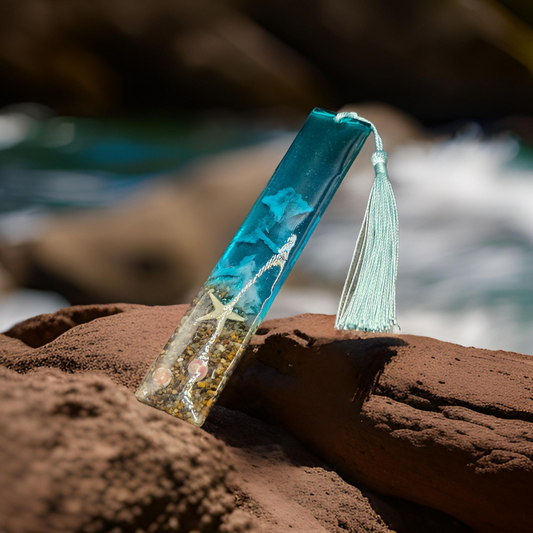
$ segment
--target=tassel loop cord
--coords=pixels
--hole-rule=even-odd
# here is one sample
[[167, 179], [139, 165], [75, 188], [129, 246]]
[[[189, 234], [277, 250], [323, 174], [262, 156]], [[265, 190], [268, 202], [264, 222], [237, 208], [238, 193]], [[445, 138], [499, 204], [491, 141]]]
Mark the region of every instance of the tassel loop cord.
[[372, 122], [364, 118], [359, 116], [356, 112], [338, 112], [334, 118], [335, 122], [340, 122], [346, 118], [350, 118], [358, 120], [367, 124], [370, 126], [374, 135], [375, 143], [375, 152], [383, 152], [383, 144], [382, 139], [375, 126]]

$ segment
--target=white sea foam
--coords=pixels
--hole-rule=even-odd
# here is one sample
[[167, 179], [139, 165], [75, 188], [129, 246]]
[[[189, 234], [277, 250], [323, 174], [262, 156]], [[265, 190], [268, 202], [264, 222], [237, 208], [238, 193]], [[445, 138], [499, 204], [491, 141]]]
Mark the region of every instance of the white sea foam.
[[18, 289], [7, 293], [4, 293], [0, 299], [0, 332], [4, 332], [17, 323], [30, 317], [46, 313], [51, 313], [69, 305], [69, 302], [58, 294], [53, 292], [32, 290], [28, 289]]
[[31, 132], [34, 121], [28, 116], [22, 113], [16, 112], [9, 112], [5, 113], [0, 113], [0, 149], [10, 148], [25, 140]]
[[[403, 332], [430, 336], [460, 344], [533, 353], [533, 164], [527, 169], [509, 165], [517, 153], [518, 143], [508, 136], [484, 141], [474, 130], [447, 142], [412, 144], [397, 148], [389, 156], [389, 171], [398, 202], [401, 237], [398, 289], [398, 319]], [[317, 299], [324, 310], [336, 306], [339, 288], [345, 277], [364, 210], [362, 195], [369, 195], [371, 173], [364, 172], [347, 177], [340, 191], [339, 198], [324, 217], [298, 264], [322, 286]], [[301, 312], [314, 312], [313, 293], [308, 291], [308, 298], [296, 297], [294, 288], [287, 287], [273, 307], [272, 315], [282, 316], [284, 304], [292, 313], [298, 311], [296, 302], [302, 302]], [[324, 285], [329, 285], [330, 303], [326, 303]], [[356, 206], [350, 214], [347, 205]], [[292, 300], [294, 304], [283, 303]]]

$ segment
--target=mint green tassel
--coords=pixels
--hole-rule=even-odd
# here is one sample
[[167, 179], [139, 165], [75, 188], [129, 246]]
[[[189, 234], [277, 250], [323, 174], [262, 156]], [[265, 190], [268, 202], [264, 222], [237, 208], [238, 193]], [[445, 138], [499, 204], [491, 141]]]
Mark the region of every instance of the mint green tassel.
[[351, 329], [375, 332], [398, 332], [399, 328], [396, 322], [395, 288], [396, 284], [398, 262], [399, 234], [397, 206], [387, 172], [387, 154], [383, 149], [381, 138], [373, 124], [353, 113], [337, 113], [337, 121], [348, 116], [367, 123], [372, 127], [376, 142], [376, 150], [371, 158], [376, 173], [367, 208], [339, 305], [335, 325], [337, 329]]

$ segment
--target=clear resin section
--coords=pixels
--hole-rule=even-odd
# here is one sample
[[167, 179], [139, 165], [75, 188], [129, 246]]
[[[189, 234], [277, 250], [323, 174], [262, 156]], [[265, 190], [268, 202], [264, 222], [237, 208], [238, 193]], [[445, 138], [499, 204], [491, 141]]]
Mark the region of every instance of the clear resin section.
[[335, 122], [335, 114], [316, 108], [311, 114], [230, 244], [136, 392], [138, 400], [198, 426], [202, 425], [211, 407], [219, 395], [323, 213], [370, 132], [369, 126], [350, 117]]

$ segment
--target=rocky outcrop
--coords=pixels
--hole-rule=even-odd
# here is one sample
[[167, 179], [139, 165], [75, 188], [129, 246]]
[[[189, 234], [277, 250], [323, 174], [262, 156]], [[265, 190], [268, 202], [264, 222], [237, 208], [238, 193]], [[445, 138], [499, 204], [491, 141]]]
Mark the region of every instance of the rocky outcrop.
[[[391, 514], [391, 506], [373, 495], [372, 502], [356, 487], [349, 484], [282, 430], [238, 412], [216, 407], [206, 427], [208, 433], [136, 402], [131, 391], [163, 339], [169, 336], [184, 308], [152, 309], [139, 306], [117, 305], [70, 308], [26, 321], [0, 337], [0, 517], [0, 529], [3, 533], [138, 532], [283, 532], [391, 532], [378, 513]], [[435, 515], [418, 518], [414, 512], [392, 513], [390, 520], [401, 527], [415, 523], [420, 532]], [[437, 516], [437, 522], [449, 528], [450, 518]]]
[[42, 234], [26, 242], [11, 245], [0, 242], [0, 262], [6, 278], [14, 285], [58, 292], [73, 304], [132, 302], [150, 305], [164, 305], [192, 299], [191, 288], [202, 284], [272, 174], [288, 147], [287, 140], [215, 156], [182, 171], [170, 180], [158, 182], [115, 208], [57, 214], [48, 221]]
[[346, 334], [334, 330], [332, 316], [302, 315], [294, 318], [266, 322], [254, 339], [253, 346], [231, 380], [221, 403], [282, 425], [314, 449], [343, 475], [360, 481], [377, 490], [445, 511], [482, 532], [531, 531], [530, 490], [533, 480], [533, 357], [518, 354], [474, 349], [409, 335], [364, 335], [348, 339]]
[[235, 500], [229, 487], [233, 468], [225, 459], [225, 448], [221, 442], [207, 434], [144, 409], [131, 400], [131, 393], [104, 377], [71, 375], [55, 370], [41, 370], [30, 375], [22, 375], [0, 368], [0, 415], [2, 430], [0, 434], [0, 530], [11, 533], [37, 532], [41, 533], [155, 531], [248, 531], [253, 529], [252, 518], [235, 513]]
[[[220, 402], [257, 418], [215, 407], [204, 429], [226, 444], [220, 453], [237, 470], [232, 482], [229, 470], [215, 470], [219, 491], [231, 491], [242, 514], [234, 520], [251, 520], [271, 531], [351, 531], [446, 532], [471, 530], [448, 516], [452, 516], [480, 532], [529, 532], [529, 488], [533, 480], [533, 415], [531, 397], [533, 359], [518, 354], [472, 349], [411, 335], [363, 335], [334, 331], [332, 316], [306, 315], [263, 323]], [[41, 450], [43, 441], [31, 436], [35, 426], [44, 439], [47, 416], [67, 417], [54, 407], [62, 396], [55, 393], [50, 400], [27, 400], [19, 391], [55, 381], [51, 389], [68, 391], [69, 379], [78, 396], [82, 381], [87, 378], [87, 406], [91, 397], [98, 406], [108, 392], [99, 393], [91, 383], [105, 381], [108, 390], [114, 380], [120, 401], [109, 400], [108, 421], [116, 417], [118, 429], [125, 415], [137, 418], [136, 428], [131, 430], [132, 442], [145, 442], [148, 427], [155, 427], [157, 450], [151, 454], [159, 463], [167, 452], [167, 431], [185, 431], [184, 435], [203, 435], [179, 421], [137, 403], [122, 387], [134, 389], [184, 313], [186, 306], [150, 308], [119, 304], [112, 306], [75, 307], [24, 322], [0, 337], [0, 364], [11, 370], [9, 379], [17, 383], [8, 395], [18, 402], [18, 416], [6, 416], [6, 422], [21, 421], [9, 435], [28, 434], [10, 449], [29, 450], [20, 457], [30, 457], [31, 441]], [[363, 492], [343, 480], [281, 430], [256, 419], [262, 418], [284, 427], [310, 447], [349, 482], [366, 487]], [[252, 527], [251, 522], [232, 525], [234, 513], [230, 503], [224, 511], [213, 512], [211, 521], [228, 527]], [[92, 442], [94, 416], [83, 416], [72, 425], [84, 429], [87, 442]], [[35, 461], [46, 470], [51, 466], [52, 452]], [[150, 452], [135, 450], [135, 458]], [[64, 372], [50, 374], [50, 367]]]

